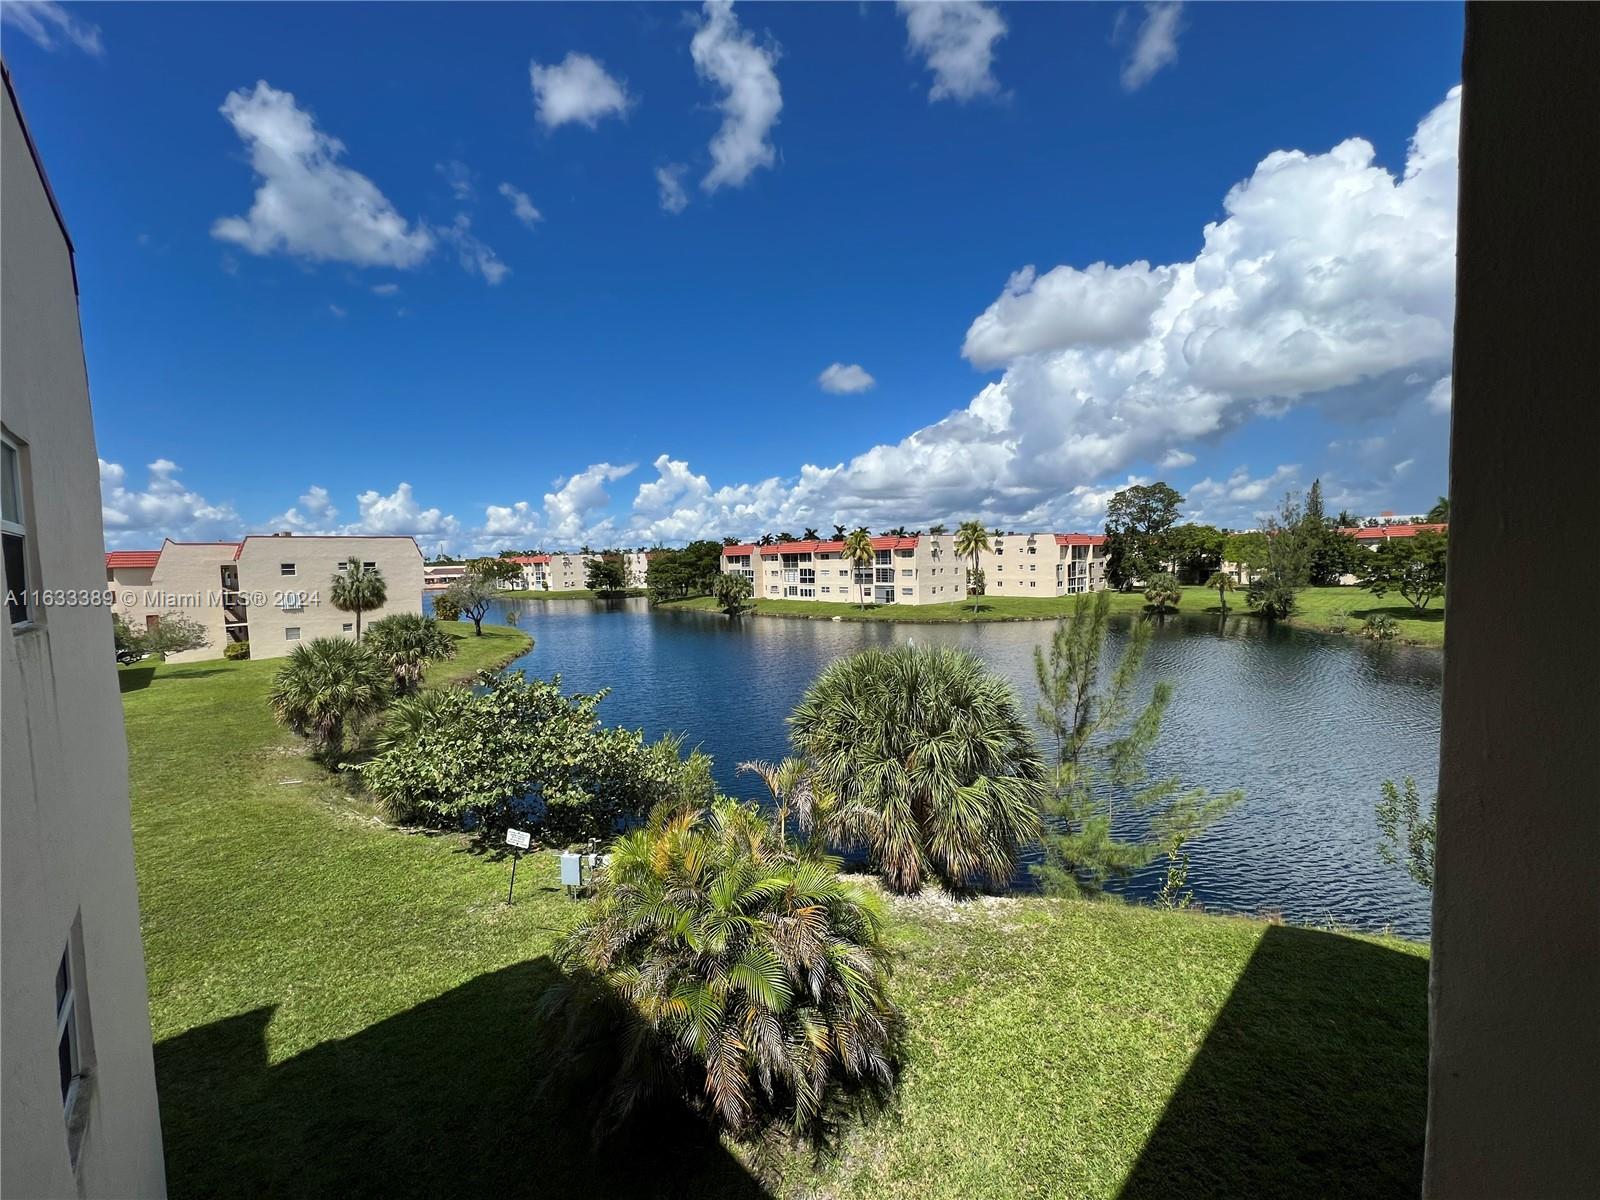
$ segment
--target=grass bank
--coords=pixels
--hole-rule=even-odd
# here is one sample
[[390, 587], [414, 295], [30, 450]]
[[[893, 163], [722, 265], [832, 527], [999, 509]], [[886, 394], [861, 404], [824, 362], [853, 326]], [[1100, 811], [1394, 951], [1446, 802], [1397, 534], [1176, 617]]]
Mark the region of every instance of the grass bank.
[[[510, 862], [451, 835], [402, 834], [366, 816], [339, 781], [306, 761], [301, 743], [274, 726], [265, 704], [276, 661], [159, 665], [124, 670], [135, 841], [170, 1194], [174, 1197], [376, 1195], [968, 1197], [1341, 1194], [1413, 1196], [1419, 1184], [1426, 1066], [1426, 949], [1408, 943], [1105, 904], [1023, 899], [953, 906], [934, 896], [893, 906], [897, 996], [909, 1019], [910, 1059], [896, 1110], [849, 1134], [825, 1163], [798, 1162], [767, 1186], [690, 1118], [667, 1116], [646, 1139], [592, 1145], [590, 1131], [538, 1088], [544, 1072], [534, 1007], [559, 973], [549, 951], [578, 913], [558, 888], [554, 858], [535, 853], [520, 865], [515, 905], [504, 903]], [[462, 655], [428, 681], [436, 685], [517, 651], [517, 630], [455, 628]]]
[[[851, 603], [756, 599], [756, 615], [819, 620], [839, 619], [917, 623], [984, 622], [1059, 619], [1071, 612], [1075, 597], [994, 597], [982, 597], [975, 605], [968, 601], [929, 605], [883, 605], [864, 608]], [[1334, 633], [1355, 634], [1369, 615], [1392, 616], [1400, 626], [1398, 641], [1434, 647], [1443, 645], [1444, 615], [1442, 604], [1436, 604], [1420, 617], [1404, 601], [1376, 598], [1362, 589], [1333, 587], [1305, 589], [1300, 595], [1301, 609], [1287, 623], [1292, 626]], [[1179, 611], [1221, 615], [1217, 593], [1198, 586], [1185, 586]], [[1139, 613], [1147, 605], [1141, 593], [1112, 593], [1112, 612]], [[662, 607], [718, 611], [718, 605], [711, 596], [664, 602]], [[1248, 611], [1242, 590], [1229, 595], [1228, 615], [1253, 620], [1263, 619]]]

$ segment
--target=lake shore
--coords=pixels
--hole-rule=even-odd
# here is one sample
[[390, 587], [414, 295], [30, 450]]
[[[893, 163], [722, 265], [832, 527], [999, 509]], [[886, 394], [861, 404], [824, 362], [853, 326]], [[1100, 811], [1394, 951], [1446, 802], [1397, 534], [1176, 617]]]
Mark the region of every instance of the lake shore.
[[[912, 624], [974, 623], [1058, 620], [1070, 614], [1076, 597], [994, 597], [983, 597], [975, 606], [967, 601], [935, 605], [887, 605], [866, 607], [848, 603], [757, 599], [753, 611], [758, 616], [808, 620], [878, 621]], [[1395, 641], [1408, 645], [1443, 648], [1444, 614], [1442, 603], [1419, 616], [1408, 604], [1351, 587], [1307, 588], [1300, 595], [1301, 610], [1285, 622], [1288, 626], [1332, 634], [1355, 635], [1369, 616], [1385, 615], [1393, 618], [1400, 629]], [[1193, 585], [1184, 587], [1178, 612], [1223, 616], [1216, 591]], [[1143, 613], [1148, 607], [1141, 592], [1111, 594], [1113, 613]], [[658, 608], [717, 612], [720, 607], [711, 596], [665, 601]], [[1242, 590], [1230, 594], [1226, 616], [1264, 620], [1246, 607]]]

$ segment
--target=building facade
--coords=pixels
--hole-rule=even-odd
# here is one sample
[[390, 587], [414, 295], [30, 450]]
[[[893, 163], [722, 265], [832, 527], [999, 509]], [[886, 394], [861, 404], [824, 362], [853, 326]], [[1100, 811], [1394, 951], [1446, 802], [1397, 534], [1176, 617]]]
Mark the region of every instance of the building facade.
[[78, 316], [73, 250], [5, 71], [0, 150], [0, 413], [7, 618], [0, 633], [0, 676], [5, 718], [0, 723], [0, 926], [0, 1194], [19, 1197], [155, 1197], [166, 1191], [130, 821], [126, 740], [101, 568], [103, 538], [96, 448]]
[[206, 630], [208, 646], [170, 656], [176, 662], [221, 658], [228, 643], [248, 642], [252, 659], [287, 656], [298, 643], [320, 637], [355, 636], [355, 614], [338, 609], [332, 602], [331, 586], [352, 556], [382, 573], [388, 594], [382, 607], [362, 613], [362, 624], [398, 613], [420, 613], [425, 577], [421, 553], [412, 537], [280, 535], [251, 535], [238, 542], [196, 543], [166, 541], [159, 551], [113, 551], [105, 554], [105, 578], [118, 614], [136, 630], [148, 629], [172, 612], [197, 622]]
[[[750, 578], [755, 598], [827, 602], [920, 605], [966, 600], [970, 560], [956, 555], [954, 534], [923, 534], [902, 537], [884, 536], [872, 538], [872, 561], [860, 564], [845, 558], [842, 540], [726, 545], [721, 556], [722, 572]], [[1104, 538], [1097, 535], [1044, 533], [990, 535], [991, 548], [979, 554], [988, 596], [1058, 596], [1105, 588]]]

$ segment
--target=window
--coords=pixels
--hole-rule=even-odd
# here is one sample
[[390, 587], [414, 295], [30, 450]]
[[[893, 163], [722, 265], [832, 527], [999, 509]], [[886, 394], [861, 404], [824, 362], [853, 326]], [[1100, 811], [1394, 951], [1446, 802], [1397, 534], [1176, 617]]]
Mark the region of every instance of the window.
[[286, 627], [284, 631], [285, 641], [300, 641], [301, 633], [300, 627]]
[[354, 629], [353, 623], [342, 623], [342, 632], [347, 633], [351, 633]]
[[57, 1049], [61, 1092], [64, 1115], [70, 1119], [83, 1073], [79, 1032], [77, 994], [77, 981], [72, 959], [72, 945], [70, 939], [58, 964], [55, 983], [56, 1025]]
[[281, 607], [284, 611], [302, 611], [304, 607], [304, 598], [302, 594], [297, 592], [287, 592], [283, 595]]
[[831, 594], [831, 587], [827, 585], [823, 585], [820, 589], [822, 594]]
[[296, 564], [292, 562], [282, 562], [280, 565], [280, 576], [291, 577], [297, 575]]
[[0, 442], [0, 454], [3, 458], [3, 470], [0, 475], [0, 528], [3, 532], [4, 571], [9, 619], [13, 625], [24, 624], [31, 620], [26, 596], [29, 586], [26, 514], [22, 499], [23, 489], [21, 456], [19, 447], [7, 438]]
[[905, 596], [914, 596], [914, 588], [905, 587], [901, 589], [901, 594]]

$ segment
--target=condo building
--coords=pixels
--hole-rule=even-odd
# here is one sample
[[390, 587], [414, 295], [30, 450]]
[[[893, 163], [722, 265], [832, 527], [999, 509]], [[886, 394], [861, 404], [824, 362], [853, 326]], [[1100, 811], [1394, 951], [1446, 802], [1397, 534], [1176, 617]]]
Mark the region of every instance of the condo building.
[[[588, 564], [607, 556], [602, 554], [577, 552], [559, 552], [530, 556], [513, 556], [510, 560], [524, 569], [520, 588], [535, 591], [570, 591], [587, 589]], [[650, 552], [643, 550], [628, 550], [614, 553], [623, 561], [626, 572], [626, 586], [630, 588], [645, 588]]]
[[0, 752], [0, 1110], [0, 1194], [9, 1197], [160, 1197], [166, 1190], [130, 819], [126, 739], [101, 567], [103, 535], [96, 447], [79, 320], [73, 246], [16, 101], [10, 73], [0, 65], [6, 99], [0, 119], [0, 469], [7, 613], [0, 625], [0, 689], [4, 696]]
[[[859, 563], [844, 557], [844, 542], [836, 540], [724, 546], [721, 559], [721, 571], [750, 578], [756, 598], [884, 604], [938, 604], [966, 599], [969, 559], [956, 555], [953, 534], [918, 534], [905, 537], [882, 536], [871, 539], [872, 561]], [[1105, 585], [1104, 537], [1097, 535], [1042, 533], [991, 534], [989, 550], [979, 554], [979, 565], [985, 574], [986, 594], [1010, 596], [1056, 596], [1103, 589]]]
[[105, 587], [112, 592], [113, 609], [134, 629], [149, 629], [173, 612], [197, 622], [206, 630], [208, 646], [170, 656], [173, 662], [219, 659], [229, 643], [248, 642], [252, 659], [288, 656], [298, 643], [320, 637], [355, 636], [355, 614], [338, 609], [332, 602], [331, 587], [352, 557], [383, 574], [387, 595], [383, 606], [362, 613], [363, 624], [397, 613], [420, 613], [425, 576], [421, 552], [410, 536], [328, 536], [282, 534], [250, 535], [237, 542], [197, 543], [166, 541], [158, 551], [111, 551], [105, 555]]

